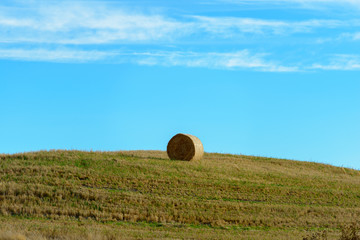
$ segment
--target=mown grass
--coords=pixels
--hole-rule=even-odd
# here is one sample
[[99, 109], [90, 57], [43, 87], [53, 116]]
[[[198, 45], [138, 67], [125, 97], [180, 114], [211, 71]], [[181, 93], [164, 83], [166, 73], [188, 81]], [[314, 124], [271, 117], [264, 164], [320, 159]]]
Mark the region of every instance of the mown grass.
[[164, 152], [156, 151], [104, 152], [59, 151], [44, 151], [39, 152], [9, 155], [0, 155], [0, 229], [6, 234], [14, 233], [32, 239], [44, 238], [49, 239], [60, 237], [67, 239], [87, 238], [92, 239], [151, 239], [155, 238], [206, 239], [300, 239], [309, 232], [326, 230], [328, 239], [338, 239], [341, 233], [340, 226], [356, 221], [360, 215], [360, 171], [315, 163], [248, 156], [217, 154], [205, 154], [205, 158], [199, 162], [170, 161]]

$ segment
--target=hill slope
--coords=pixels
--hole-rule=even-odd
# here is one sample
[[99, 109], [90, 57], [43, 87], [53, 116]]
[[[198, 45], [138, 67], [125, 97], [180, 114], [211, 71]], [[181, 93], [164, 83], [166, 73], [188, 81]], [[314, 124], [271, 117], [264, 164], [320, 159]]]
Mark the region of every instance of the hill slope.
[[336, 239], [341, 225], [357, 220], [360, 215], [360, 171], [313, 163], [248, 156], [213, 154], [205, 154], [205, 158], [200, 162], [169, 161], [165, 152], [155, 151], [109, 152], [50, 151], [10, 155], [0, 155], [0, 227], [2, 231], [0, 239], [10, 236], [22, 239], [57, 238], [61, 237], [70, 239], [87, 238], [92, 239], [171, 238], [190, 239], [302, 239], [306, 232], [327, 229], [329, 233], [329, 239]]

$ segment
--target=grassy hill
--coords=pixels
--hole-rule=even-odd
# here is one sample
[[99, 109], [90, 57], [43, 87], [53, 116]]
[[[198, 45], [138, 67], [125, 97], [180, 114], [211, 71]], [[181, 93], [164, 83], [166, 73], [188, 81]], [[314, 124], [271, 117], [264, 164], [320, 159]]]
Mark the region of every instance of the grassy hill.
[[300, 239], [309, 233], [324, 230], [328, 231], [328, 239], [339, 239], [341, 225], [357, 221], [360, 216], [360, 171], [315, 163], [239, 155], [207, 154], [201, 162], [169, 161], [165, 152], [155, 151], [111, 152], [45, 151], [39, 152], [0, 156], [0, 239], [175, 239]]

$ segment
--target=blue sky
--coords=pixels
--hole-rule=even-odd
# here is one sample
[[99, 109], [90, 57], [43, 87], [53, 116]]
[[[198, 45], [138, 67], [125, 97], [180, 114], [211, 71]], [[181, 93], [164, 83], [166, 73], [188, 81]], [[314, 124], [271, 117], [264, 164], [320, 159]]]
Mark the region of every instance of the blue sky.
[[104, 150], [165, 149], [169, 139], [178, 132], [194, 134], [201, 139], [207, 152], [243, 154], [313, 161], [360, 169], [360, 2], [356, 0], [268, 0], [128, 1], [115, 0], [103, 1], [33, 1], [1, 0], [0, 8], [0, 153], [9, 153], [55, 149]]

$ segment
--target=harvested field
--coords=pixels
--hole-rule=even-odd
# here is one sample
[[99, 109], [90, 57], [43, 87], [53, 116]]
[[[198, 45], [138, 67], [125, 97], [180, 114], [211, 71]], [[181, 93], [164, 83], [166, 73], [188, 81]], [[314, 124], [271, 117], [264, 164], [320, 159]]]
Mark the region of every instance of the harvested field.
[[32, 239], [52, 239], [56, 238], [73, 239], [151, 239], [155, 238], [202, 239], [301, 239], [305, 234], [322, 230], [328, 230], [328, 239], [339, 239], [341, 225], [356, 221], [360, 216], [360, 172], [352, 169], [346, 169], [323, 164], [248, 156], [216, 154], [205, 154], [203, 160], [194, 162], [172, 161], [168, 159], [166, 152], [155, 151], [105, 152], [58, 151], [40, 152], [0, 156], [0, 239], [10, 235]]

